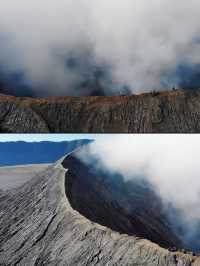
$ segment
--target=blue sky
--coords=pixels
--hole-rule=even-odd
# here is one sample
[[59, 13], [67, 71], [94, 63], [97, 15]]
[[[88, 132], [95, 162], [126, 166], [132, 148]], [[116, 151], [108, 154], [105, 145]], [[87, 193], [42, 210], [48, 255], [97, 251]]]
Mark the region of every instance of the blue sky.
[[23, 141], [30, 142], [37, 141], [35, 142], [42, 141], [53, 141], [57, 142], [62, 141], [67, 141], [79, 139], [99, 139], [105, 137], [105, 135], [97, 134], [0, 134], [0, 142], [15, 141]]

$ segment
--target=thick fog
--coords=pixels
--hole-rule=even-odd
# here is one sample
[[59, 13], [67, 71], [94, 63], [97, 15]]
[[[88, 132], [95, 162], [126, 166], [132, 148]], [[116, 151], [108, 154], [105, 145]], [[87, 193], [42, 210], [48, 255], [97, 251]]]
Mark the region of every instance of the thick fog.
[[27, 1], [23, 0], [13, 1], [0, 1], [0, 68], [2, 75], [11, 76], [17, 73], [26, 85], [33, 88], [36, 95], [67, 94], [72, 95], [89, 94], [91, 89], [86, 85], [79, 89], [79, 85], [86, 80], [91, 79], [96, 67], [107, 74], [101, 76], [106, 95], [114, 92], [119, 93], [119, 88], [129, 88], [133, 94], [154, 89], [166, 89], [186, 84], [191, 87], [194, 82], [198, 86], [200, 55], [200, 19], [199, 15], [200, 5], [199, 0], [121, 0], [117, 1], [113, 0], [59, 0], [55, 1], [51, 0], [31, 0]]
[[99, 163], [95, 166], [114, 172], [122, 174], [125, 180], [136, 179], [141, 180], [145, 179], [152, 184], [156, 193], [160, 196], [172, 222], [176, 228], [182, 227], [183, 232], [181, 233], [186, 240], [192, 243], [188, 244], [200, 248], [200, 243], [196, 241], [199, 239], [200, 211], [200, 165], [199, 161], [200, 155], [200, 137], [197, 135], [124, 135], [112, 135], [110, 136], [105, 136], [104, 140], [100, 140], [93, 143], [87, 151], [81, 151], [80, 158], [86, 162], [92, 158], [97, 158]]

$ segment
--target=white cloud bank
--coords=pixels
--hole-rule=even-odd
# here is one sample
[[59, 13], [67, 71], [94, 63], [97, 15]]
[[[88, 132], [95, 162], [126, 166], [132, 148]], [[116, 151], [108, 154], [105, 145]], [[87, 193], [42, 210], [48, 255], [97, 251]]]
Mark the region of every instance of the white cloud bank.
[[26, 80], [37, 86], [42, 85], [49, 87], [52, 91], [47, 90], [46, 94], [77, 94], [73, 90], [73, 85], [80, 77], [80, 70], [74, 71], [65, 68], [65, 57], [75, 53], [79, 57], [83, 55], [90, 58], [98, 64], [104, 63], [111, 67], [112, 79], [115, 83], [131, 85], [133, 93], [170, 86], [177, 83], [180, 77], [176, 76], [168, 80], [166, 76], [179, 64], [200, 64], [200, 46], [199, 42], [200, 32], [200, 18], [199, 14], [200, 6], [199, 0], [112, 0], [42, 0], [20, 0], [16, 1], [8, 0], [0, 0], [0, 61], [3, 66], [10, 71], [21, 70], [25, 73]]
[[97, 157], [99, 160], [99, 167], [106, 167], [107, 169], [121, 173], [125, 179], [129, 180], [139, 176], [143, 177], [150, 182], [154, 186], [155, 190], [161, 197], [164, 203], [171, 203], [176, 208], [181, 210], [186, 222], [196, 222], [200, 221], [200, 140], [200, 136], [196, 135], [113, 135], [109, 136], [105, 136], [104, 139], [95, 142], [90, 146], [89, 153], [82, 150], [81, 157], [84, 160], [91, 156]]

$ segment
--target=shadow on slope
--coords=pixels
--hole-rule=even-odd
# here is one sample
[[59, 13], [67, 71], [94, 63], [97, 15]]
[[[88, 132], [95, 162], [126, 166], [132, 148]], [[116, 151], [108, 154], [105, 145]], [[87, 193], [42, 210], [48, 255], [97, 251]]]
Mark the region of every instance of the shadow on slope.
[[66, 174], [65, 184], [66, 194], [73, 208], [92, 221], [124, 234], [133, 235], [151, 240], [156, 243], [165, 248], [174, 247], [181, 248], [182, 246], [181, 240], [179, 239], [173, 230], [164, 212], [161, 201], [153, 191], [150, 184], [145, 181], [130, 181], [126, 182], [120, 175], [109, 173], [99, 169], [95, 168], [95, 160], [90, 164], [85, 164], [74, 155], [70, 155], [64, 159], [63, 166], [68, 170]]

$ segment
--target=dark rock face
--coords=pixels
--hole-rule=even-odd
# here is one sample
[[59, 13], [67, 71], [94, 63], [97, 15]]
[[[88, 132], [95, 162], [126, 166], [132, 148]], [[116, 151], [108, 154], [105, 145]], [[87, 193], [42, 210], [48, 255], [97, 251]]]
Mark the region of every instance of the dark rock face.
[[[200, 259], [189, 254], [185, 254], [178, 252], [172, 252], [144, 239], [119, 233], [91, 221], [72, 208], [69, 200], [66, 196], [65, 189], [71, 189], [73, 182], [77, 182], [72, 175], [76, 161], [72, 165], [70, 154], [69, 158], [63, 159], [51, 166], [43, 172], [37, 175], [21, 187], [7, 192], [0, 192], [0, 265], [4, 266], [11, 265], [85, 265], [113, 265], [156, 266], [196, 266], [200, 265]], [[61, 163], [70, 169], [68, 170], [63, 168]], [[69, 187], [65, 188], [68, 182], [72, 184]], [[93, 188], [88, 187], [88, 191]]]
[[200, 90], [190, 91], [178, 91], [155, 93], [149, 93], [136, 96], [120, 96], [106, 97], [102, 96], [96, 97], [63, 97], [43, 99], [21, 98], [17, 98], [9, 96], [0, 96], [0, 132], [58, 132], [83, 133], [87, 132], [92, 133], [110, 133], [114, 132], [147, 133], [160, 133], [164, 132], [171, 133], [189, 133], [200, 132]]
[[72, 207], [77, 210], [84, 216], [90, 220], [110, 228], [115, 231], [148, 239], [166, 248], [173, 247], [175, 246], [180, 249], [183, 247], [180, 240], [172, 230], [162, 207], [161, 200], [155, 194], [149, 183], [137, 180], [126, 182], [120, 175], [103, 172], [100, 168], [96, 169], [92, 164], [87, 165], [74, 156], [68, 156], [63, 162], [64, 167], [69, 170], [67, 171], [65, 181], [66, 193]]

